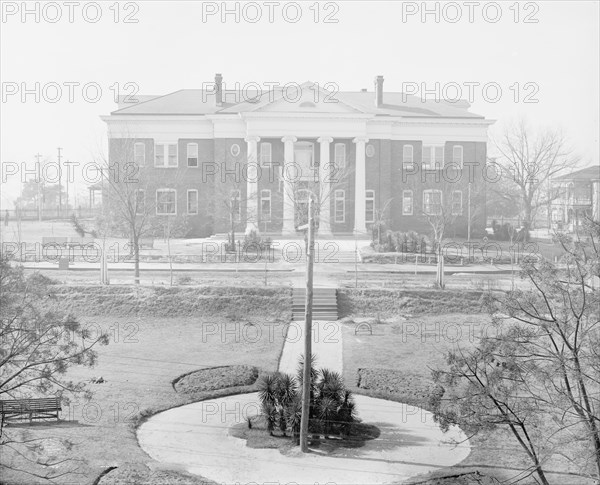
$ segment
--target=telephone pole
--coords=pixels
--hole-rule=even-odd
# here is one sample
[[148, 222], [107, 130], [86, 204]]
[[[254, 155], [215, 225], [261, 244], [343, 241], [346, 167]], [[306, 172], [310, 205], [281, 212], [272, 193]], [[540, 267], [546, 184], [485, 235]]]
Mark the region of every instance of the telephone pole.
[[40, 162], [41, 154], [38, 153], [34, 156], [37, 160], [36, 166], [37, 170], [37, 191], [38, 221], [41, 222], [42, 220], [42, 204], [41, 185], [42, 181], [41, 180], [41, 167]]
[[470, 243], [471, 237], [471, 183], [469, 183], [468, 186], [468, 197], [467, 206], [468, 204], [467, 211], [468, 211], [467, 220], [468, 225], [467, 229], [467, 239]]
[[59, 208], [58, 212], [59, 218], [62, 213], [62, 177], [61, 156], [61, 152], [62, 148], [58, 147], [60, 148], [57, 148], [58, 152], [58, 171], [59, 179], [58, 196]]
[[302, 404], [300, 438], [300, 443], [301, 451], [305, 453], [309, 452], [308, 445], [308, 436], [310, 405], [311, 367], [312, 350], [311, 348], [312, 328], [313, 285], [314, 235], [313, 198], [311, 193], [308, 206], [308, 237], [307, 260], [306, 296], [305, 305], [304, 357], [303, 378]]
[[67, 169], [66, 184], [65, 182], [66, 188], [66, 201], [65, 206], [67, 214], [68, 216], [69, 208], [69, 160], [67, 160], [65, 164], [67, 165]]

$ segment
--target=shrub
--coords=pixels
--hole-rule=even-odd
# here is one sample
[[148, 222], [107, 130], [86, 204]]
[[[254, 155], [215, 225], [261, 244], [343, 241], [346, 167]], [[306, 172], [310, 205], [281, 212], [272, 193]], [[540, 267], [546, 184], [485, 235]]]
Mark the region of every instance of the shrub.
[[242, 247], [244, 251], [255, 250], [261, 250], [270, 249], [272, 242], [271, 237], [264, 238], [258, 234], [256, 230], [252, 230], [246, 234], [242, 243]]
[[190, 285], [193, 283], [193, 279], [188, 275], [182, 275], [178, 277], [176, 282], [178, 286], [179, 285]]
[[60, 284], [60, 281], [49, 277], [39, 272], [35, 272], [27, 277], [26, 280], [29, 285], [38, 286], [42, 286], [55, 285]]
[[[338, 434], [347, 434], [351, 424], [357, 420], [356, 409], [352, 394], [344, 385], [340, 374], [327, 369], [317, 370], [313, 365], [311, 369], [309, 433]], [[272, 373], [263, 376], [259, 382], [259, 398], [261, 405], [261, 410], [267, 424], [267, 429], [272, 436], [277, 426], [285, 437], [288, 430], [294, 439], [298, 441], [300, 429], [301, 411], [301, 400], [303, 373], [303, 359], [300, 359], [297, 377], [281, 373]]]

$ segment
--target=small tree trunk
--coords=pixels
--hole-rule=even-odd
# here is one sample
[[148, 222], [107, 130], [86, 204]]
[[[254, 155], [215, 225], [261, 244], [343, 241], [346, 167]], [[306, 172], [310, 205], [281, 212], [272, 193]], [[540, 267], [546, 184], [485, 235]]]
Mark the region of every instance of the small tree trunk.
[[139, 286], [140, 283], [140, 264], [139, 241], [139, 236], [136, 234], [134, 234], [132, 240], [133, 240], [134, 260], [134, 283]]
[[173, 269], [171, 252], [170, 245], [170, 233], [167, 238], [167, 242], [168, 256], [170, 272], [170, 286], [173, 286]]

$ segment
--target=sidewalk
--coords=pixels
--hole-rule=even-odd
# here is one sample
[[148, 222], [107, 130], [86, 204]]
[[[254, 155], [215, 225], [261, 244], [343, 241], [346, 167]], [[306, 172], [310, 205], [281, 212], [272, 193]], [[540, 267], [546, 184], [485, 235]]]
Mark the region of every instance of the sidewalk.
[[[343, 356], [342, 333], [339, 322], [318, 320], [312, 322], [312, 353], [316, 358], [315, 364], [316, 368], [326, 368], [330, 370], [342, 373], [343, 369]], [[289, 326], [279, 364], [279, 371], [296, 376], [300, 359], [304, 352], [305, 321], [292, 321]]]
[[[306, 266], [304, 262], [294, 263], [281, 262], [265, 263], [260, 261], [255, 263], [172, 263], [173, 271], [180, 272], [266, 272], [293, 272], [301, 274], [305, 272]], [[358, 263], [357, 268], [358, 273], [394, 273], [415, 274], [415, 268], [417, 274], [436, 274], [436, 264], [421, 264], [417, 267], [413, 264], [392, 264]], [[471, 273], [488, 274], [511, 274], [511, 269], [510, 265], [497, 266], [488, 264], [484, 264], [464, 266], [445, 264], [445, 274]], [[316, 263], [314, 268], [315, 274], [326, 274], [355, 273], [355, 263], [332, 263]], [[25, 269], [40, 270], [59, 270], [58, 264], [47, 261], [42, 262], [25, 262], [21, 263]], [[170, 266], [168, 262], [140, 262], [140, 271], [170, 271]], [[69, 262], [69, 271], [92, 271], [100, 269], [100, 263], [82, 262]], [[109, 270], [125, 271], [129, 270], [133, 271], [134, 262], [108, 263]], [[514, 270], [518, 272], [518, 266], [514, 265]]]

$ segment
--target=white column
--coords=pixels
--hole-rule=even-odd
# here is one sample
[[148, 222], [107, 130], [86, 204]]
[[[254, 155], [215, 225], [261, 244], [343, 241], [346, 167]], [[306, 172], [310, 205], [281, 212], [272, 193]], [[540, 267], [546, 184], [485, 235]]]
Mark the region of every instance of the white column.
[[295, 234], [295, 215], [294, 190], [293, 183], [297, 175], [294, 165], [294, 143], [298, 140], [293, 136], [286, 136], [281, 139], [284, 144], [284, 164], [282, 174], [284, 183], [283, 188], [283, 234]]
[[366, 217], [366, 183], [365, 150], [368, 139], [364, 137], [358, 137], [353, 140], [356, 145], [355, 181], [355, 219], [354, 230], [360, 235], [365, 235], [367, 230], [365, 221]]
[[332, 236], [330, 213], [331, 198], [332, 194], [330, 156], [330, 145], [334, 139], [330, 137], [320, 137], [318, 141], [320, 145], [319, 187], [320, 210], [319, 235], [324, 236]]
[[253, 230], [259, 233], [258, 224], [258, 172], [257, 168], [258, 158], [257, 159], [259, 136], [246, 137], [247, 147], [247, 168], [246, 175], [247, 179], [246, 216], [246, 234]]

